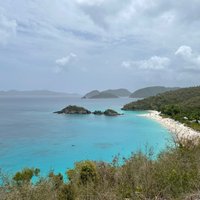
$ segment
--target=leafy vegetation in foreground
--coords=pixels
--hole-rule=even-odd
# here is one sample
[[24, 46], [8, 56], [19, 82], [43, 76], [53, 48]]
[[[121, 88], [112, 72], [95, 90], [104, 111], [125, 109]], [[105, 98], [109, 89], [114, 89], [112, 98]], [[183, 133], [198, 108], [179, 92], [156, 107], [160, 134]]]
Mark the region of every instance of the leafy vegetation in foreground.
[[31, 180], [34, 176], [39, 176], [39, 169], [25, 169], [15, 174], [13, 178], [8, 178], [1, 174], [0, 187], [0, 199], [3, 200], [91, 200], [151, 200], [155, 199], [164, 200], [187, 200], [200, 199], [200, 144], [194, 146], [191, 141], [187, 141], [178, 144], [174, 148], [170, 148], [165, 152], [161, 153], [156, 160], [152, 159], [152, 155], [151, 151], [145, 155], [140, 152], [132, 155], [132, 157], [128, 159], [124, 159], [124, 164], [120, 166], [117, 158], [111, 163], [85, 161], [76, 163], [74, 169], [68, 170], [66, 173], [68, 177], [68, 182], [64, 181], [62, 174], [55, 174], [51, 172], [48, 177], [39, 177], [37, 182], [32, 185]]
[[199, 131], [200, 131], [200, 87], [192, 87], [190, 88], [185, 88], [173, 91], [171, 91], [141, 100], [134, 102], [128, 104], [123, 107], [124, 110], [154, 110], [161, 111], [162, 114], [170, 117], [176, 120], [186, 124], [191, 127]]

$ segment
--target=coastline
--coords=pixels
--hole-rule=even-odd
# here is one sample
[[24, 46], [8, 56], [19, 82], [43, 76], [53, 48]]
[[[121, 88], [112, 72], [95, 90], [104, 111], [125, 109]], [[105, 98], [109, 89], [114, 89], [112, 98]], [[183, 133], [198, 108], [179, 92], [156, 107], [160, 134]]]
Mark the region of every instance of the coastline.
[[160, 112], [152, 110], [148, 110], [148, 113], [139, 115], [139, 116], [144, 117], [146, 117], [154, 120], [158, 122], [170, 131], [177, 139], [182, 140], [187, 139], [191, 139], [191, 140], [196, 138], [200, 138], [200, 132], [196, 131], [193, 129], [189, 127], [188, 127], [181, 123], [170, 118], [162, 118], [164, 117], [160, 116]]

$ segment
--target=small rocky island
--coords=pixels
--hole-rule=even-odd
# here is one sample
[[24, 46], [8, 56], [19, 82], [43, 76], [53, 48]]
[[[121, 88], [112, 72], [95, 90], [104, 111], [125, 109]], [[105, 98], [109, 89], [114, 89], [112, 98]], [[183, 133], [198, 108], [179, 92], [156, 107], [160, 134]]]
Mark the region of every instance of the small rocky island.
[[100, 115], [111, 116], [115, 116], [122, 115], [117, 112], [111, 109], [107, 109], [107, 110], [103, 112], [101, 111], [94, 111], [93, 114], [96, 115]]
[[65, 108], [59, 111], [53, 113], [62, 114], [91, 114], [91, 111], [88, 110], [82, 107], [80, 107], [73, 105], [75, 106], [69, 105], [71, 106], [68, 106]]
[[97, 111], [99, 110], [92, 112], [88, 110], [83, 107], [80, 107], [73, 105], [74, 106], [70, 105], [59, 111], [54, 112], [54, 113], [59, 114], [82, 114], [80, 115], [87, 114], [101, 115], [110, 116], [115, 116], [122, 115], [117, 112], [111, 109], [108, 109], [103, 112], [101, 111]]

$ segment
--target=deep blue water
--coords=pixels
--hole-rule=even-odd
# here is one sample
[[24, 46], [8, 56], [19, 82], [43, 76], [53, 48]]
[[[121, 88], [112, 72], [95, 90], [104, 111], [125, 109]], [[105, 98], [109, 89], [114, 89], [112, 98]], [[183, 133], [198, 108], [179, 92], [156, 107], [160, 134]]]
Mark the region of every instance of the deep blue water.
[[170, 134], [166, 129], [155, 121], [138, 116], [141, 112], [123, 112], [124, 116], [112, 117], [88, 115], [81, 116], [79, 115], [61, 115], [53, 114], [53, 112], [59, 110], [68, 105], [81, 105], [92, 111], [96, 109], [101, 110], [112, 108], [120, 112], [120, 108], [126, 103], [132, 100], [127, 98], [100, 100], [90, 100], [75, 98], [54, 97], [32, 98], [12, 98], [0, 97], [0, 168], [4, 171], [13, 173], [25, 167], [39, 167], [44, 175], [54, 169], [55, 171], [64, 173], [67, 169], [73, 167], [74, 162], [87, 159], [107, 161], [109, 162], [118, 154], [127, 158], [134, 152], [141, 150], [145, 151], [147, 146], [153, 148], [156, 154], [165, 148], [171, 138]]

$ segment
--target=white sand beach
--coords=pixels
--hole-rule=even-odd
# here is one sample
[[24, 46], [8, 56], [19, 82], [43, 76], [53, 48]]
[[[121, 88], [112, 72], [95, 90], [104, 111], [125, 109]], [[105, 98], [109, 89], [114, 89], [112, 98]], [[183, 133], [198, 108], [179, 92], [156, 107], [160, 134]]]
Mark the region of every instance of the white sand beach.
[[186, 139], [191, 139], [200, 138], [200, 132], [196, 131], [191, 128], [190, 128], [179, 122], [169, 118], [162, 118], [164, 117], [160, 116], [160, 112], [152, 110], [149, 110], [147, 114], [141, 114], [140, 116], [149, 118], [155, 120], [161, 124], [168, 129], [171, 133], [175, 134], [176, 138], [181, 139], [179, 140]]

